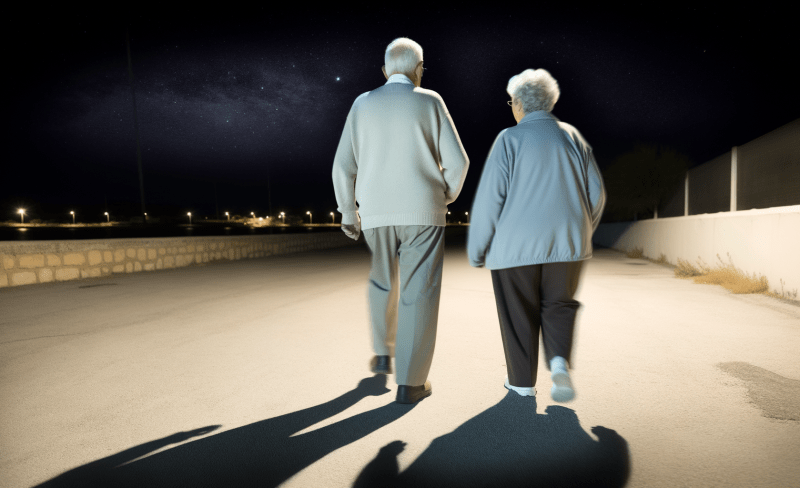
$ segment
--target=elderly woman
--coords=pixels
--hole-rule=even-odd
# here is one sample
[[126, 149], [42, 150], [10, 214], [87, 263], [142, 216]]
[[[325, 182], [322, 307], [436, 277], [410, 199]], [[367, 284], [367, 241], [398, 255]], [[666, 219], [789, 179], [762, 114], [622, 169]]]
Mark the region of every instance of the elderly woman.
[[528, 69], [510, 79], [507, 88], [516, 126], [502, 130], [497, 137], [486, 161], [472, 207], [467, 246], [468, 256], [471, 266], [490, 268], [507, 366], [505, 387], [524, 396], [534, 396], [537, 376], [539, 335], [540, 328], [547, 365], [552, 375], [551, 397], [558, 402], [573, 400], [575, 393], [569, 374], [575, 317], [580, 303], [573, 298], [577, 288], [582, 262], [592, 257], [591, 237], [599, 222], [605, 203], [605, 188], [590, 146], [573, 126], [558, 120], [551, 112], [560, 94], [557, 83], [547, 71]]

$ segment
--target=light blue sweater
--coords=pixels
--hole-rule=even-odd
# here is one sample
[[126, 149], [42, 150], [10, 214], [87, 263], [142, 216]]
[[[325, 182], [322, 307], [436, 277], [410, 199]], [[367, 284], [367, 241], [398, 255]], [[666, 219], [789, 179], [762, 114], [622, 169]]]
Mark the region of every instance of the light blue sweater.
[[354, 101], [347, 118], [334, 159], [332, 174], [334, 189], [342, 224], [356, 224], [360, 221], [361, 229], [399, 225], [423, 225], [446, 226], [447, 205], [457, 198], [463, 186], [469, 162], [452, 120], [442, 99], [436, 92], [417, 87], [403, 74], [393, 74], [384, 86], [361, 95]]
[[491, 270], [554, 262], [577, 261], [592, 258], [592, 236], [599, 223], [605, 204], [605, 187], [590, 146], [573, 126], [560, 121], [546, 110], [528, 113], [516, 126], [502, 130], [494, 142], [482, 173], [471, 210], [467, 244], [467, 252], [470, 264], [475, 267], [484, 266]]

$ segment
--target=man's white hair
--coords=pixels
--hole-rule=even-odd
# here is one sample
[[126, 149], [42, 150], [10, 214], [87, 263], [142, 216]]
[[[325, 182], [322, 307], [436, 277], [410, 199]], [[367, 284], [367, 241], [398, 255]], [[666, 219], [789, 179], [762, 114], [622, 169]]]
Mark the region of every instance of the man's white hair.
[[394, 40], [388, 45], [385, 54], [385, 64], [387, 76], [397, 73], [412, 75], [418, 63], [423, 60], [423, 51], [420, 45], [409, 38], [402, 37]]
[[556, 81], [549, 72], [543, 69], [527, 69], [521, 73], [512, 77], [509, 81], [507, 88], [507, 92], [513, 99], [517, 99], [521, 102], [523, 111], [526, 114], [536, 111], [543, 110], [551, 112], [560, 95], [560, 90]]

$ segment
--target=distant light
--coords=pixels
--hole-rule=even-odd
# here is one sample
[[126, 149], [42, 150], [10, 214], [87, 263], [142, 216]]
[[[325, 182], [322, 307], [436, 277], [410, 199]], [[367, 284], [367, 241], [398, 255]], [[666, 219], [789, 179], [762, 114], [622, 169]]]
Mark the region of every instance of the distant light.
[[335, 79], [338, 81], [341, 79], [338, 77]]
[[190, 216], [192, 215], [191, 212], [188, 212], [187, 215]]
[[74, 215], [74, 211], [70, 211], [70, 214], [73, 215]]
[[20, 208], [19, 210], [18, 208], [18, 213], [23, 214], [25, 211], [25, 209]]

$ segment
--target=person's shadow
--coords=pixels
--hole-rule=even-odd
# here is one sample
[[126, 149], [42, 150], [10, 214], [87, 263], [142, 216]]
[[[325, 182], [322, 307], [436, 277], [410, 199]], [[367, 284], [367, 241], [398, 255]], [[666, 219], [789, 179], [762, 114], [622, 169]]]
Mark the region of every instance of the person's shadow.
[[395, 402], [298, 436], [294, 434], [345, 410], [367, 396], [376, 396], [391, 392], [386, 386], [385, 374], [362, 379], [356, 388], [326, 403], [206, 437], [139, 459], [161, 448], [212, 432], [222, 426], [210, 426], [187, 432], [180, 432], [167, 437], [146, 443], [68, 471], [37, 486], [40, 487], [178, 487], [226, 486], [237, 487], [276, 487], [308, 466], [339, 448], [358, 440], [405, 415], [416, 406], [399, 404]]
[[407, 469], [400, 473], [396, 456], [404, 450], [405, 443], [399, 440], [391, 442], [379, 450], [377, 457], [364, 468], [354, 483], [353, 488], [381, 487], [386, 488], [415, 487], [623, 487], [630, 475], [630, 462], [627, 442], [613, 430], [600, 426], [592, 427], [592, 431], [598, 438], [597, 442], [583, 430], [574, 411], [563, 406], [547, 406], [545, 415], [536, 414], [535, 398], [519, 396], [516, 392], [508, 392], [505, 398], [496, 405], [464, 423], [451, 433], [438, 437]]

